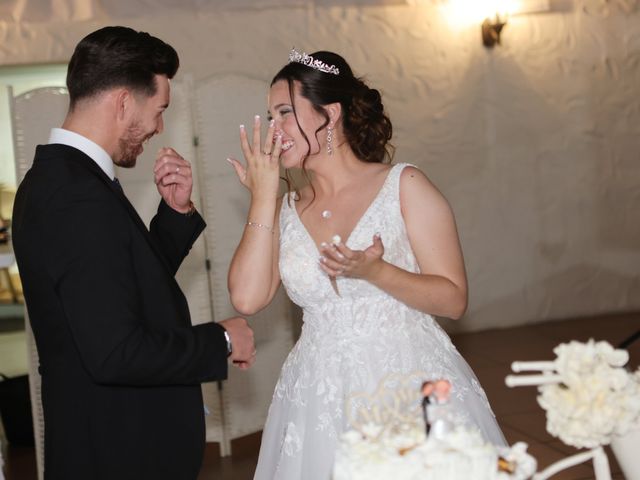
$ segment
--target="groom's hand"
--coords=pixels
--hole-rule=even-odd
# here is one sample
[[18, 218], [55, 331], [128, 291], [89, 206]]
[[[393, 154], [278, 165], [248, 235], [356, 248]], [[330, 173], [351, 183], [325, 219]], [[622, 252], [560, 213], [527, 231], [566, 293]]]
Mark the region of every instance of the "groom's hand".
[[161, 196], [168, 205], [175, 210], [182, 213], [188, 213], [193, 207], [190, 199], [193, 185], [192, 171], [190, 163], [182, 157], [172, 148], [164, 147], [158, 151], [154, 168], [154, 181]]
[[230, 357], [233, 363], [241, 369], [247, 369], [255, 362], [256, 354], [253, 331], [248, 325], [247, 321], [241, 317], [233, 317], [219, 322], [226, 330], [230, 338], [232, 349]]

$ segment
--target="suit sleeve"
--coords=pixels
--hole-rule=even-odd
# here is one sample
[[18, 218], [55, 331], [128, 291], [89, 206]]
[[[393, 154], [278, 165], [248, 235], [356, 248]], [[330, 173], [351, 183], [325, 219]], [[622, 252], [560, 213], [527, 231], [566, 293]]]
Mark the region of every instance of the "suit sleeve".
[[188, 216], [174, 210], [161, 200], [157, 213], [151, 221], [150, 226], [150, 234], [164, 255], [165, 259], [172, 269], [174, 276], [180, 265], [189, 252], [193, 244], [204, 229], [206, 225], [200, 214], [196, 211], [193, 215]]
[[[46, 255], [49, 272], [54, 282], [57, 295], [73, 338], [86, 369], [96, 382], [107, 384], [142, 385], [192, 384], [227, 378], [227, 351], [222, 327], [214, 323], [190, 326], [186, 320], [178, 321], [167, 316], [176, 315], [176, 309], [162, 307], [174, 305], [160, 295], [156, 298], [141, 298], [139, 290], [141, 282], [164, 282], [173, 281], [167, 274], [157, 278], [140, 278], [133, 257], [143, 243], [139, 238], [134, 238], [130, 220], [113, 198], [85, 195], [74, 198], [67, 196], [51, 209], [44, 231], [51, 232], [46, 245], [52, 250]], [[181, 243], [185, 255], [189, 241], [175, 242], [176, 250]], [[150, 311], [161, 318], [147, 318]]]

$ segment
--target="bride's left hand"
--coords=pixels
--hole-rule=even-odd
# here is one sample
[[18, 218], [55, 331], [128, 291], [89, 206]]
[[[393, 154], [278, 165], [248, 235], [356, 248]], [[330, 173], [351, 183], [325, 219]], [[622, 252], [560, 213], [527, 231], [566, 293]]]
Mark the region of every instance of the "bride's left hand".
[[373, 244], [364, 250], [351, 250], [342, 242], [321, 245], [320, 251], [322, 255], [320, 259], [320, 268], [331, 277], [343, 276], [352, 278], [369, 279], [378, 271], [384, 261], [382, 257], [384, 253], [384, 247], [380, 235], [376, 234], [373, 238]]

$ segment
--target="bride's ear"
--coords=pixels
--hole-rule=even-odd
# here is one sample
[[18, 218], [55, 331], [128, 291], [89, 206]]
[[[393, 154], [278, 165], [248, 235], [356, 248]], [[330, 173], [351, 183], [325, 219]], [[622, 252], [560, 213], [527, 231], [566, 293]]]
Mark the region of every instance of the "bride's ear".
[[339, 122], [341, 116], [342, 110], [341, 104], [338, 102], [328, 104], [324, 106], [325, 110], [329, 117], [329, 121], [328, 126], [332, 127], [332, 128], [336, 126]]

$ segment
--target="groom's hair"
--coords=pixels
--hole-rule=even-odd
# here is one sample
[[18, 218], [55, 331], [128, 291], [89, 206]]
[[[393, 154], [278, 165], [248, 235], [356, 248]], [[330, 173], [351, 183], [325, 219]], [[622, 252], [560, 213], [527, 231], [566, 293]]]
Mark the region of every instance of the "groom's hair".
[[173, 78], [179, 67], [179, 58], [174, 48], [161, 40], [145, 32], [138, 32], [128, 27], [116, 26], [108, 26], [100, 29], [89, 34], [79, 42], [69, 62], [66, 81], [70, 99], [71, 111], [79, 100], [90, 98], [112, 88], [125, 87], [145, 96], [153, 96], [156, 92], [155, 74], [166, 75], [169, 79]]

